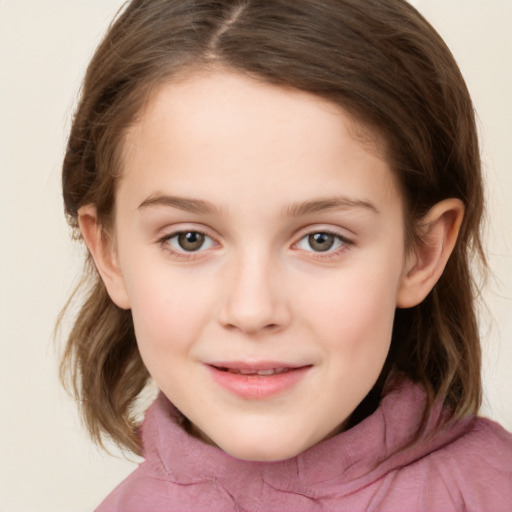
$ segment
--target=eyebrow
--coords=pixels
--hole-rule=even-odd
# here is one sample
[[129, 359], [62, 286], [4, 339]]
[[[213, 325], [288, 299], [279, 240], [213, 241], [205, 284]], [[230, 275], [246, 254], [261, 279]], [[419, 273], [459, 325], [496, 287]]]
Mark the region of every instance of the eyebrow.
[[151, 207], [164, 206], [176, 208], [188, 212], [200, 214], [219, 214], [220, 210], [214, 205], [211, 202], [197, 199], [179, 197], [175, 196], [163, 195], [158, 194], [150, 196], [141, 203], [138, 208], [139, 210]]
[[343, 210], [355, 208], [362, 208], [370, 211], [376, 214], [380, 213], [376, 206], [372, 203], [370, 201], [355, 199], [343, 196], [335, 196], [335, 197], [315, 199], [293, 204], [288, 207], [286, 213], [290, 216], [298, 216], [321, 212], [328, 210]]
[[[370, 211], [376, 214], [380, 213], [374, 204], [365, 200], [354, 199], [343, 196], [334, 196], [336, 197], [316, 199], [290, 204], [285, 211], [287, 215], [292, 217], [305, 215], [330, 210], [343, 210], [355, 208], [362, 208]], [[221, 210], [211, 202], [204, 200], [167, 195], [157, 194], [148, 197], [139, 205], [138, 209], [142, 210], [146, 208], [162, 206], [175, 208], [192, 213], [201, 214], [215, 214], [220, 215]]]

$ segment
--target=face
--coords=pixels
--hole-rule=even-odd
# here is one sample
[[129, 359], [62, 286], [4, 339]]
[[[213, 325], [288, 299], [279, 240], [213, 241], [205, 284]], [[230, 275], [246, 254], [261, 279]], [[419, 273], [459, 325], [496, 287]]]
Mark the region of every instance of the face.
[[140, 351], [147, 368], [162, 391], [192, 423], [199, 435], [236, 457], [249, 460], [273, 460], [291, 457], [342, 430], [348, 417], [374, 385], [388, 353], [397, 296], [404, 273], [404, 223], [401, 198], [386, 159], [354, 139], [355, 123], [341, 108], [310, 94], [261, 83], [237, 74], [218, 72], [192, 74], [181, 81], [162, 85], [126, 137], [124, 165], [116, 199], [115, 262], [119, 270], [119, 287], [111, 295], [118, 305], [131, 308]]

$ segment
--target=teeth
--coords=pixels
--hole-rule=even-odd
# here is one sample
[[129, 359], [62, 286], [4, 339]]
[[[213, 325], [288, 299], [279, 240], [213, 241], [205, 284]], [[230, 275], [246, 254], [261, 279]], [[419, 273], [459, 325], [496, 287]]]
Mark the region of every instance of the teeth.
[[259, 375], [272, 375], [279, 372], [279, 370], [277, 369], [272, 369], [268, 370], [258, 370], [257, 373]]
[[289, 368], [274, 368], [276, 369], [260, 370], [256, 370], [234, 369], [228, 369], [227, 371], [231, 373], [239, 374], [244, 375], [253, 375], [268, 376], [280, 374], [286, 372], [290, 370]]

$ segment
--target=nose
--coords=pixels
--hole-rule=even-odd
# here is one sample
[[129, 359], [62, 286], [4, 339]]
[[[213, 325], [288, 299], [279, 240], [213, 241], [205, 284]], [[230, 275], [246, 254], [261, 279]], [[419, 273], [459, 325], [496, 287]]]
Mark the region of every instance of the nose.
[[282, 275], [276, 265], [271, 263], [270, 258], [254, 255], [241, 257], [236, 262], [232, 262], [232, 270], [226, 283], [224, 299], [219, 312], [220, 323], [226, 328], [252, 335], [279, 331], [285, 328], [290, 322], [290, 310]]

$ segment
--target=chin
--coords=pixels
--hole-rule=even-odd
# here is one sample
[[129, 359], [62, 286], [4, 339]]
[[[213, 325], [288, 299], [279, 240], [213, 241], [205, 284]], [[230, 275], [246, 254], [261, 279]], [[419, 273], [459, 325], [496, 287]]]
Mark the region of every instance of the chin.
[[234, 457], [242, 460], [258, 462], [268, 462], [284, 460], [294, 457], [306, 450], [315, 443], [307, 444], [298, 441], [294, 443], [288, 436], [278, 436], [273, 439], [269, 440], [267, 436], [263, 438], [250, 439], [246, 437], [241, 439], [230, 438], [224, 442], [219, 442], [217, 445], [225, 452]]
[[[246, 414], [238, 414], [230, 417], [226, 417], [221, 421], [211, 421], [205, 424], [203, 429], [199, 423], [192, 423], [194, 434], [210, 445], [216, 446], [228, 454], [240, 460], [260, 462], [267, 462], [278, 461], [292, 458], [302, 453], [323, 440], [334, 435], [335, 431], [325, 431], [317, 425], [311, 425], [303, 418], [298, 418], [288, 415], [265, 414], [264, 410], [258, 413]], [[303, 424], [298, 424], [301, 419]]]
[[310, 446], [298, 446], [290, 442], [290, 438], [285, 440], [289, 443], [285, 445], [282, 436], [276, 435], [269, 439], [269, 435], [261, 436], [248, 436], [246, 430], [240, 429], [239, 432], [246, 432], [242, 437], [230, 431], [224, 431], [222, 435], [218, 436], [213, 433], [207, 433], [191, 424], [189, 432], [209, 445], [219, 447], [221, 450], [234, 457], [242, 460], [258, 462], [268, 462], [282, 460], [294, 457]]

